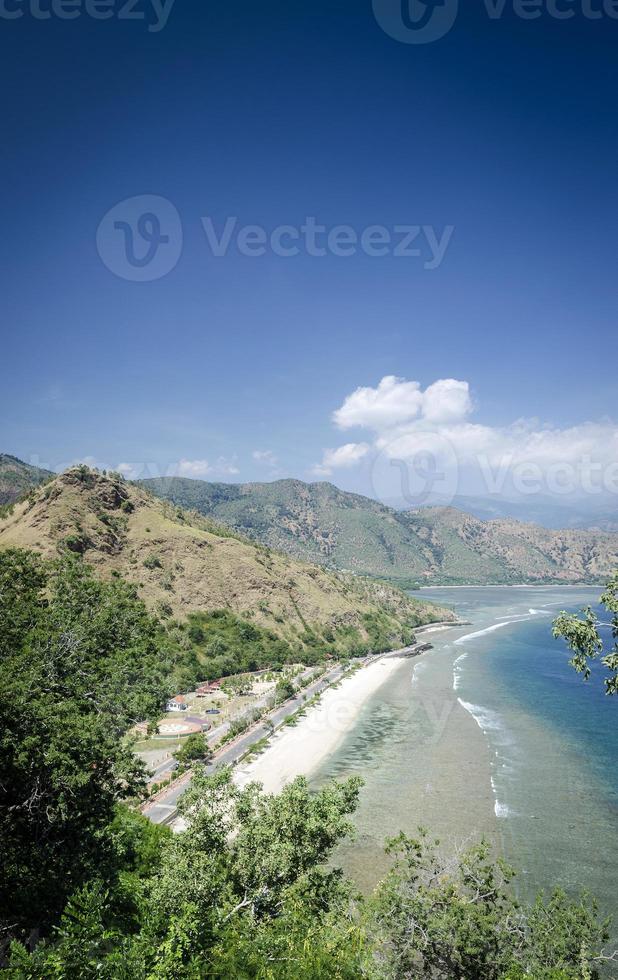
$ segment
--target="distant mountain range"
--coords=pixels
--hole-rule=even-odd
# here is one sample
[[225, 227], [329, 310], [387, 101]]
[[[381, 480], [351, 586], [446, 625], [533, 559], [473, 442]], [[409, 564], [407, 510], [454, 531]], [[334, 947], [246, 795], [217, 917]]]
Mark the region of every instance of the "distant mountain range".
[[310, 483], [289, 479], [269, 483], [225, 484], [178, 478], [144, 480], [140, 485], [158, 496], [212, 518], [244, 534], [292, 556], [365, 575], [383, 577], [401, 585], [422, 584], [499, 584], [603, 581], [618, 565], [618, 534], [600, 531], [554, 530], [505, 518], [485, 521], [451, 507], [429, 507], [403, 513], [366, 497], [341, 491], [330, 483]]
[[[149, 493], [198, 514], [288, 556], [327, 567], [388, 580], [401, 586], [444, 584], [493, 584], [601, 582], [618, 567], [618, 534], [603, 530], [551, 529], [501, 516], [488, 520], [452, 507], [429, 507], [402, 512], [360, 495], [345, 492], [328, 483], [305, 483], [291, 478], [268, 483], [226, 484], [179, 478], [141, 480], [137, 485]], [[48, 471], [30, 466], [12, 456], [2, 455], [0, 459], [0, 499], [4, 505], [16, 500], [29, 490], [55, 476]], [[513, 503], [505, 500], [507, 510]]]
[[[425, 503], [435, 506], [452, 506], [483, 520], [507, 518], [527, 523], [537, 524], [550, 529], [582, 529], [618, 532], [618, 500], [610, 494], [592, 495], [588, 498], [552, 497], [548, 495], [533, 494], [515, 499], [510, 499], [494, 494], [483, 496], [469, 496], [457, 495], [451, 500], [431, 499]], [[395, 501], [384, 501], [398, 511], [412, 509], [402, 501], [399, 507]]]

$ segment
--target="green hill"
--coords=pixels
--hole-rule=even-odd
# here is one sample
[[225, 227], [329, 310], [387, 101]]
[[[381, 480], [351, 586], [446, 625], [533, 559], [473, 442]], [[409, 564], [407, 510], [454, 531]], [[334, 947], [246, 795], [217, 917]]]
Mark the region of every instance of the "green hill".
[[296, 480], [232, 485], [177, 478], [146, 480], [140, 485], [179, 506], [191, 508], [277, 550], [330, 567], [391, 580], [398, 584], [491, 584], [601, 581], [618, 566], [618, 534], [575, 530], [555, 531], [509, 519], [484, 521], [450, 507], [440, 507], [401, 512], [359, 495], [344, 492], [328, 483], [306, 483]]
[[32, 488], [50, 479], [54, 474], [49, 471], [26, 463], [13, 456], [6, 454], [0, 454], [0, 506], [14, 503]]
[[318, 647], [340, 650], [392, 649], [406, 641], [415, 625], [455, 617], [446, 609], [412, 599], [393, 586], [294, 560], [247, 539], [201, 515], [182, 510], [115, 476], [104, 476], [83, 466], [68, 470], [15, 505], [11, 513], [0, 518], [0, 549], [17, 547], [35, 550], [50, 558], [66, 551], [81, 555], [103, 578], [118, 574], [135, 585], [147, 605], [165, 618], [184, 620], [191, 614], [225, 609], [267, 629], [300, 652]]

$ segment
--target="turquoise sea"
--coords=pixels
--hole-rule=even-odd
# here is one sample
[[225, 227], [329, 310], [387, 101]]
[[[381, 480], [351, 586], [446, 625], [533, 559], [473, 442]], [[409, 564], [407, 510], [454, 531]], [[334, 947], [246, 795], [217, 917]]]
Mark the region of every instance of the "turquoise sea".
[[428, 635], [435, 649], [422, 657], [407, 662], [368, 700], [353, 729], [313, 777], [315, 786], [327, 779], [357, 773], [366, 779], [357, 816], [358, 839], [342, 848], [337, 857], [363, 887], [370, 888], [387, 868], [382, 842], [402, 829], [411, 834], [420, 823], [436, 831], [446, 845], [488, 835], [518, 872], [517, 887], [526, 899], [551, 885], [560, 885], [573, 894], [585, 888], [597, 896], [604, 911], [618, 915], [618, 700], [605, 697], [600, 669], [587, 684], [570, 669], [565, 646], [551, 637], [551, 620], [560, 609], [574, 610], [597, 601], [599, 587], [424, 589], [422, 595], [452, 606], [470, 626]]

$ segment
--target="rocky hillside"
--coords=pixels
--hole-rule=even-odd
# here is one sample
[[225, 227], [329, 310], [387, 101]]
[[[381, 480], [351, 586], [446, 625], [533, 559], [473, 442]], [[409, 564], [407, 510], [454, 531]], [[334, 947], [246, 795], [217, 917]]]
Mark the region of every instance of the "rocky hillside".
[[295, 557], [300, 557], [332, 567], [389, 579], [400, 584], [486, 584], [576, 582], [600, 582], [618, 566], [618, 534], [587, 531], [555, 531], [509, 519], [483, 521], [452, 508], [427, 508], [410, 512], [397, 511], [365, 497], [344, 492], [327, 483], [308, 484], [291, 479], [264, 484], [228, 485], [194, 480], [171, 478], [146, 481], [141, 485], [173, 503], [192, 508], [248, 536]]
[[12, 513], [0, 519], [0, 548], [16, 547], [31, 548], [51, 557], [66, 552], [82, 555], [102, 576], [119, 574], [135, 584], [147, 604], [164, 616], [182, 618], [192, 612], [227, 608], [269, 629], [292, 644], [301, 645], [308, 630], [323, 636], [347, 634], [365, 642], [374, 635], [388, 635], [395, 644], [415, 625], [452, 616], [447, 610], [410, 599], [396, 588], [296, 561], [240, 536], [195, 513], [188, 513], [119, 478], [101, 475], [84, 467], [73, 467], [14, 506]]
[[485, 522], [452, 508], [426, 508], [402, 515], [424, 542], [437, 574], [444, 581], [459, 578], [452, 573], [457, 570], [472, 582], [602, 582], [618, 567], [618, 534], [573, 530], [552, 530], [510, 519], [499, 519]]
[[52, 472], [28, 464], [11, 455], [0, 454], [0, 506], [14, 503], [32, 488], [41, 484], [53, 476]]

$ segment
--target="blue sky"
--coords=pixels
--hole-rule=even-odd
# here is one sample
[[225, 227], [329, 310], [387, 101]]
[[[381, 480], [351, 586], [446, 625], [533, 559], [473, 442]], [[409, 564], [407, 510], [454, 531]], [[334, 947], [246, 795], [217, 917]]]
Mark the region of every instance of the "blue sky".
[[[167, 471], [180, 462], [186, 474], [236, 480], [323, 476], [340, 485], [379, 495], [366, 466], [386, 446], [420, 432], [464, 444], [475, 426], [472, 452], [511, 453], [518, 462], [548, 467], [570, 448], [607, 466], [616, 458], [615, 381], [617, 282], [618, 20], [564, 0], [572, 19], [555, 19], [541, 2], [539, 19], [523, 20], [507, 2], [501, 18], [491, 18], [483, 2], [467, 4], [446, 36], [427, 44], [404, 44], [382, 31], [369, 0], [344, 0], [298, 5], [276, 1], [174, 2], [164, 27], [154, 32], [151, 0], [139, 0], [142, 21], [117, 17], [124, 0], [112, 0], [113, 17], [95, 21], [81, 5], [76, 19], [40, 18], [33, 0], [6, 0], [2, 9], [24, 14], [0, 23], [0, 69], [4, 93], [1, 263], [4, 274], [4, 322], [0, 449], [56, 467], [80, 458]], [[240, 227], [300, 229], [309, 215], [325, 227], [350, 226], [358, 236], [374, 225], [391, 235], [390, 254], [311, 255], [241, 254], [233, 241], [225, 256], [212, 255], [202, 218], [220, 232], [231, 215]], [[377, 392], [382, 378], [404, 379], [424, 392], [442, 378], [467, 384], [459, 414], [429, 420], [422, 408], [397, 410], [386, 428], [360, 412], [353, 427], [337, 425], [332, 416], [359, 387]], [[120, 202], [144, 196], [165, 201], [161, 235], [170, 212], [180, 218], [166, 247], [181, 252], [168, 274], [143, 282], [115, 273], [119, 243], [136, 212]], [[400, 226], [453, 234], [436, 268], [425, 231], [415, 237], [422, 256], [392, 255]], [[462, 488], [482, 490], [472, 475]], [[393, 398], [410, 391], [396, 382]], [[394, 0], [373, 0], [390, 11]]]

